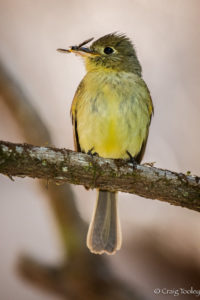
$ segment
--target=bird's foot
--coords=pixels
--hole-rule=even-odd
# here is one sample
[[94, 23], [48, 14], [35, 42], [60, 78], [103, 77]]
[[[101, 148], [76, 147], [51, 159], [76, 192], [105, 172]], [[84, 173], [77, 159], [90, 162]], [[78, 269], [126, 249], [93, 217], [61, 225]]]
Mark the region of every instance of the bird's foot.
[[89, 155], [93, 157], [94, 156], [98, 156], [100, 155], [96, 152], [91, 152], [95, 149], [94, 148], [93, 146], [87, 153]]

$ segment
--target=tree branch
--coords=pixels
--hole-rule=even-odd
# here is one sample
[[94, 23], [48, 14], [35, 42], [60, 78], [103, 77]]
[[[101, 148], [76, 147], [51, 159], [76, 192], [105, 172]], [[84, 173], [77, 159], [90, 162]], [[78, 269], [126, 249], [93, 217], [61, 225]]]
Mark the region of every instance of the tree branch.
[[104, 258], [104, 257], [91, 254], [90, 256], [87, 255], [83, 257], [76, 256], [76, 261], [70, 262], [65, 265], [63, 264], [59, 266], [52, 266], [46, 265], [30, 257], [24, 256], [19, 260], [20, 271], [22, 276], [32, 282], [36, 283], [40, 288], [51, 292], [60, 296], [64, 299], [79, 300], [86, 300], [90, 299], [99, 300], [108, 300], [112, 299], [119, 300], [146, 300], [147, 298], [143, 297], [139, 291], [139, 289], [134, 289], [114, 276]]
[[38, 147], [27, 144], [17, 144], [0, 141], [0, 173], [10, 176], [26, 176], [34, 178], [43, 178], [61, 183], [66, 182], [82, 185], [92, 188], [99, 188], [114, 191], [119, 191], [136, 194], [143, 197], [165, 201], [171, 204], [189, 208], [200, 212], [200, 178], [196, 176], [188, 176], [184, 174], [142, 165], [138, 165], [135, 167], [123, 160], [104, 159], [99, 157], [92, 157], [86, 154], [76, 152], [69, 150], [50, 147]]

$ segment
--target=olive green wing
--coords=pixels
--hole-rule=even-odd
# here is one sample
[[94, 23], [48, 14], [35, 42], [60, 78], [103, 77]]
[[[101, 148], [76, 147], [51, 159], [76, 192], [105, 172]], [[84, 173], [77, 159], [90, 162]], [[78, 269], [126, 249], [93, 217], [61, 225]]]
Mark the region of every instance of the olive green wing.
[[75, 151], [80, 152], [81, 152], [81, 148], [79, 140], [78, 132], [78, 128], [77, 123], [78, 125], [77, 114], [77, 105], [78, 101], [81, 101], [81, 95], [83, 91], [84, 85], [82, 80], [78, 87], [75, 94], [71, 107], [71, 111], [70, 112], [72, 120], [73, 129], [74, 147]]
[[148, 139], [149, 131], [149, 127], [151, 123], [152, 116], [154, 113], [154, 108], [152, 100], [149, 89], [148, 88], [146, 84], [143, 80], [140, 80], [140, 84], [144, 86], [147, 92], [145, 99], [146, 100], [146, 104], [148, 108], [149, 115], [150, 117], [148, 127], [146, 139], [143, 141], [142, 146], [140, 152], [136, 155], [135, 160], [140, 164], [143, 158], [146, 148], [147, 141]]

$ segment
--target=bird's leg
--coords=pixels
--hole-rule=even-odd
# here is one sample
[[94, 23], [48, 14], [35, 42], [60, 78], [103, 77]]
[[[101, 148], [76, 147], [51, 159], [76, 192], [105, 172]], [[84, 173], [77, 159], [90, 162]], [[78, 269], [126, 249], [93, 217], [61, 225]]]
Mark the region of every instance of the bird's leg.
[[133, 157], [129, 151], [126, 151], [127, 155], [128, 153], [129, 159], [128, 161], [131, 163], [132, 163], [133, 167], [134, 170], [138, 164], [134, 157]]

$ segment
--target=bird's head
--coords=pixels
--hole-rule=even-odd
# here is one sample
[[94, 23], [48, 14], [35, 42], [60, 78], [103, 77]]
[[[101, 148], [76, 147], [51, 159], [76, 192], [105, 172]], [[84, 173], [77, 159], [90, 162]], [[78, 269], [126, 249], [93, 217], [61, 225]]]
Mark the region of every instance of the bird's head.
[[57, 50], [74, 53], [82, 56], [84, 59], [87, 71], [97, 70], [114, 71], [118, 72], [122, 71], [127, 72], [132, 72], [141, 77], [141, 66], [137, 58], [135, 50], [131, 41], [127, 36], [123, 34], [111, 33], [100, 38], [92, 43], [90, 47], [87, 48], [83, 47], [85, 44], [89, 43], [92, 39], [85, 41], [79, 45], [70, 47], [68, 50], [62, 49]]

